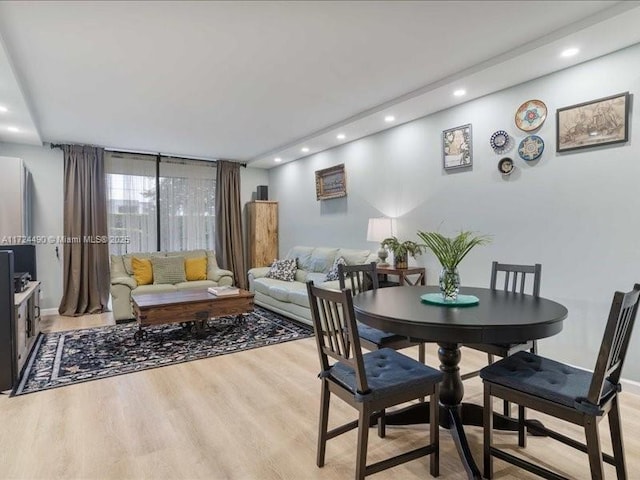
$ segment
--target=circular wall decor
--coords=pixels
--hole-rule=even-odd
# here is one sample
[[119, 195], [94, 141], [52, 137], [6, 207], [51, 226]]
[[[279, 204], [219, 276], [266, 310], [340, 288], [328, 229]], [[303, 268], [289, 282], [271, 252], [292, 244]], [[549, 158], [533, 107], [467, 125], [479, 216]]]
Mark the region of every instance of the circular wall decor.
[[533, 131], [540, 127], [545, 121], [547, 113], [547, 107], [541, 100], [530, 100], [523, 103], [518, 109], [515, 115], [515, 123], [518, 128], [524, 131]]
[[507, 175], [511, 174], [514, 169], [513, 159], [506, 157], [501, 159], [498, 163], [498, 169], [502, 175]]
[[518, 149], [519, 156], [526, 161], [531, 161], [535, 160], [541, 156], [544, 150], [544, 142], [539, 136], [535, 135], [530, 135], [523, 139], [520, 143]]
[[495, 153], [499, 154], [508, 151], [511, 147], [512, 142], [510, 137], [506, 131], [502, 130], [498, 130], [492, 134], [490, 140], [490, 144]]

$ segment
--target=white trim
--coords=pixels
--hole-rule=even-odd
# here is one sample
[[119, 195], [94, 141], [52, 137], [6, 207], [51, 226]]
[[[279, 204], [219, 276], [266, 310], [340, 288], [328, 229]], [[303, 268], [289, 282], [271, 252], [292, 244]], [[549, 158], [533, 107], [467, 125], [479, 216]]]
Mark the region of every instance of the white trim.
[[45, 316], [58, 315], [58, 309], [56, 308], [48, 308], [46, 309], [41, 309], [41, 316]]
[[634, 381], [633, 380], [621, 379], [620, 383], [622, 384], [622, 391], [625, 392], [636, 395], [640, 395], [640, 382]]
[[[627, 379], [621, 378], [620, 383], [622, 387], [622, 391], [625, 392], [636, 395], [640, 395], [640, 382]], [[576, 368], [594, 373], [592, 369], [588, 369], [581, 367], [576, 366], [572, 364], [566, 364]]]

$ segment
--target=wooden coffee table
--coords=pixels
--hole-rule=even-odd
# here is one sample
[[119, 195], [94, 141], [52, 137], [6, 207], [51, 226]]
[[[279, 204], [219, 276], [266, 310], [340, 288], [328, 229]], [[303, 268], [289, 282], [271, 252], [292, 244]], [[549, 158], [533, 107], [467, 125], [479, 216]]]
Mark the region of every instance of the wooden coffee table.
[[241, 289], [238, 295], [221, 296], [217, 297], [204, 289], [161, 293], [149, 293], [132, 295], [133, 308], [139, 328], [134, 335], [135, 340], [139, 340], [145, 337], [147, 332], [143, 331], [144, 326], [158, 325], [172, 323], [187, 323], [195, 327], [199, 333], [203, 331], [208, 320], [212, 318], [231, 316], [241, 317], [243, 314], [253, 312], [253, 293]]

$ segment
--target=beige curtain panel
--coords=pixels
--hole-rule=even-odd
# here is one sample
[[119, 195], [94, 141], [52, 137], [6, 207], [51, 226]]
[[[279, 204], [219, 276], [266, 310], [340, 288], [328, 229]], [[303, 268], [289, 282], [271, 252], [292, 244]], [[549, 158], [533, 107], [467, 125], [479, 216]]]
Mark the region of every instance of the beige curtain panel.
[[63, 295], [59, 308], [60, 315], [75, 316], [90, 313], [98, 313], [106, 311], [109, 297], [109, 274], [108, 239], [105, 178], [104, 167], [104, 150], [101, 148], [77, 145], [63, 145], [64, 161], [64, 204], [63, 233], [70, 241], [64, 243], [64, 262]]
[[241, 208], [241, 199], [240, 165], [233, 162], [217, 161], [216, 196], [215, 206], [216, 212], [216, 224], [215, 228], [216, 236], [216, 258], [220, 267], [233, 271], [237, 287], [247, 289], [247, 283], [243, 242]]

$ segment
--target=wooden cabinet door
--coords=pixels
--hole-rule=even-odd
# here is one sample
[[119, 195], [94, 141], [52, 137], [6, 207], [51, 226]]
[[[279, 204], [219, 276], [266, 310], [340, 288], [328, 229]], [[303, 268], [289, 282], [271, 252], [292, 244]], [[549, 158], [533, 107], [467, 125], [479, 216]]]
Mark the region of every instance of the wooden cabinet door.
[[274, 259], [278, 258], [278, 203], [274, 201], [255, 201], [247, 204], [249, 231], [248, 244], [249, 242], [249, 268], [261, 267], [270, 265]]

